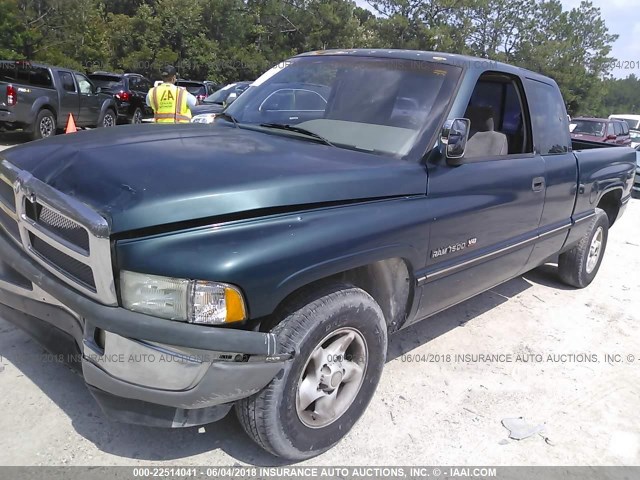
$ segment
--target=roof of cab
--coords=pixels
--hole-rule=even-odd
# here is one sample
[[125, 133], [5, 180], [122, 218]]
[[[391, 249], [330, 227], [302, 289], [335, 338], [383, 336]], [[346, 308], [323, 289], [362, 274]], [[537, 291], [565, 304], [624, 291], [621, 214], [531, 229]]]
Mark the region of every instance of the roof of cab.
[[395, 49], [335, 49], [329, 50], [306, 52], [295, 57], [302, 57], [318, 55], [337, 56], [373, 57], [435, 62], [467, 68], [477, 66], [484, 68], [490, 66], [490, 70], [518, 75], [524, 75], [530, 78], [555, 83], [551, 78], [523, 68], [484, 58], [441, 52], [411, 50]]

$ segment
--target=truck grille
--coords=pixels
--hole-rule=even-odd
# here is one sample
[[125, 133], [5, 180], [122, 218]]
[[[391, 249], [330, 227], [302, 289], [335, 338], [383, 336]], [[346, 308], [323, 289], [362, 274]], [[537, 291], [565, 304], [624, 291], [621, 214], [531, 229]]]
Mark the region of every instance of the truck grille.
[[43, 205], [38, 202], [32, 202], [26, 198], [26, 203], [25, 210], [27, 217], [45, 229], [87, 252], [89, 252], [89, 237], [87, 231], [80, 225], [76, 222], [65, 217], [48, 207]]
[[77, 200], [61, 193], [35, 178], [27, 172], [22, 171], [3, 160], [0, 164], [0, 227], [33, 258], [54, 275], [88, 296], [108, 305], [117, 305], [112, 268], [108, 225], [105, 219]]

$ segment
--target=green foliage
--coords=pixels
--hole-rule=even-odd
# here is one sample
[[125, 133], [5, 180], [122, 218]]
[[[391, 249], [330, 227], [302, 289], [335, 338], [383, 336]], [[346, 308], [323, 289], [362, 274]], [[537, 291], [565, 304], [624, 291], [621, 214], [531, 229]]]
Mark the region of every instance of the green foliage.
[[133, 71], [157, 78], [163, 63], [174, 63], [183, 78], [209, 79], [220, 82], [253, 79], [274, 64], [303, 51], [337, 48], [400, 48], [430, 50], [467, 54], [513, 63], [553, 77], [561, 86], [570, 114], [603, 114], [609, 109], [635, 109], [638, 79], [606, 80], [612, 61], [609, 55], [616, 36], [609, 33], [598, 9], [588, 0], [567, 11], [559, 0], [367, 0], [376, 13], [358, 7], [352, 0], [0, 0], [0, 58], [37, 60], [84, 70]]

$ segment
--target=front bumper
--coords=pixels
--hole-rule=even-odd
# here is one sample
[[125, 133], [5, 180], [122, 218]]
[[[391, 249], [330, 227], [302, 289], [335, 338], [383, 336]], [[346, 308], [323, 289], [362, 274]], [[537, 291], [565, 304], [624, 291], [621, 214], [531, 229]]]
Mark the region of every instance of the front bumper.
[[[640, 166], [636, 168], [636, 170], [634, 182], [632, 189], [636, 194], [640, 194]], [[640, 153], [637, 154], [640, 155]]]
[[280, 352], [274, 336], [266, 333], [202, 326], [169, 321], [135, 313], [118, 307], [105, 306], [82, 295], [48, 273], [0, 231], [0, 316], [26, 330], [54, 353], [63, 353], [67, 360], [80, 366], [85, 381], [104, 412], [117, 420], [155, 426], [178, 427], [209, 423], [225, 416], [233, 402], [251, 395], [266, 386], [279, 372], [289, 356]]

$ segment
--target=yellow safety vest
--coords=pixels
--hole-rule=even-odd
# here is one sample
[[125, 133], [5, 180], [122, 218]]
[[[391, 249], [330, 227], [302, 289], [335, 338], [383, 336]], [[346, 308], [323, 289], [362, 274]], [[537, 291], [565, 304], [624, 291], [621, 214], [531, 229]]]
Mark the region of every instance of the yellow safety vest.
[[151, 91], [151, 105], [154, 111], [154, 118], [156, 123], [186, 123], [190, 122], [192, 116], [187, 103], [187, 92], [183, 89], [169, 83], [164, 83], [155, 87]]

